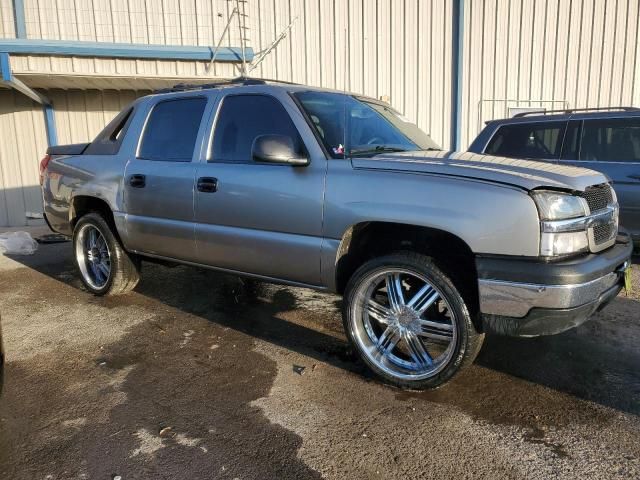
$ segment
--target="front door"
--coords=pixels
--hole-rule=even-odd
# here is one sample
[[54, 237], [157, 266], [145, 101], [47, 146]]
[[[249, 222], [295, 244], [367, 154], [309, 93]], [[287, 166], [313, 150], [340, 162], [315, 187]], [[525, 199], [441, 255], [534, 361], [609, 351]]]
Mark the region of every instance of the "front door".
[[191, 95], [158, 102], [152, 108], [143, 131], [137, 155], [128, 162], [125, 170], [124, 193], [128, 247], [132, 250], [149, 254], [189, 261], [196, 261], [193, 197], [196, 163], [200, 150], [197, 146], [202, 142], [201, 124], [207, 105], [207, 97]]
[[[209, 151], [197, 171], [197, 187], [195, 195], [196, 240], [199, 262], [221, 268], [311, 285], [320, 285], [320, 257], [322, 237], [323, 192], [327, 161], [317, 144], [303, 141], [303, 135], [312, 135], [293, 101], [284, 93], [280, 97], [259, 93], [236, 94], [232, 92], [223, 96], [220, 100]], [[252, 159], [252, 145], [255, 138], [267, 134], [286, 135], [292, 139], [301, 155], [308, 155], [311, 163], [306, 166], [258, 163]]]

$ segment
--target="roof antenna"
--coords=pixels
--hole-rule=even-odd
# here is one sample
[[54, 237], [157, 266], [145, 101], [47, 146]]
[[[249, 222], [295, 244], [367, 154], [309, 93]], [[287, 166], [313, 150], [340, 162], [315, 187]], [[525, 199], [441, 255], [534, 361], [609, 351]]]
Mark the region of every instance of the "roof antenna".
[[241, 50], [242, 60], [242, 64], [241, 68], [240, 77], [245, 78], [247, 77], [246, 46], [247, 39], [246, 36], [246, 29], [247, 31], [246, 22], [247, 15], [245, 12], [245, 6], [248, 0], [235, 0], [236, 4], [235, 10], [238, 16], [238, 25], [240, 37]]
[[257, 53], [251, 65], [250, 65], [247, 73], [249, 73], [259, 66], [262, 61], [271, 53], [284, 38], [286, 38], [289, 32], [298, 18], [297, 15], [283, 30], [277, 38], [265, 49]]
[[[237, 7], [234, 7], [230, 15], [223, 31], [215, 47], [212, 51], [211, 59], [209, 63], [206, 68], [206, 72], [209, 73], [215, 61], [218, 51], [219, 53], [220, 46], [230, 26], [232, 21], [235, 14], [239, 13]], [[244, 64], [244, 46], [242, 50], [243, 60], [243, 66]], [[223, 16], [220, 13], [219, 16]]]

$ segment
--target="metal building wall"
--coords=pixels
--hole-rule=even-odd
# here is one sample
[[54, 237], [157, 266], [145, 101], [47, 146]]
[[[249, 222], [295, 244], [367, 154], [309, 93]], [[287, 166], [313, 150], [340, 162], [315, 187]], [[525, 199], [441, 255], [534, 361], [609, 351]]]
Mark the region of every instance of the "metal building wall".
[[149, 93], [144, 91], [88, 90], [52, 90], [45, 92], [55, 106], [55, 119], [59, 144], [78, 143], [90, 141], [103, 129], [105, 125], [125, 107], [139, 96]]
[[7, 89], [0, 89], [0, 226], [19, 226], [31, 223], [26, 216], [27, 212], [38, 213], [42, 212], [42, 208], [39, 181], [39, 160], [43, 157], [47, 147], [47, 142], [42, 107], [21, 94]]
[[[257, 52], [268, 47], [290, 23], [294, 22], [289, 36], [283, 40], [252, 75], [351, 91], [377, 97], [388, 97], [392, 105], [425, 130], [440, 144], [448, 147], [450, 138], [451, 56], [452, 2], [441, 0], [247, 0], [247, 45]], [[46, 39], [214, 46], [222, 33], [234, 2], [223, 0], [92, 0], [24, 0], [27, 37], [31, 39]], [[11, 59], [15, 74], [46, 72], [69, 75], [214, 76], [234, 77], [238, 74], [237, 66], [217, 63], [209, 73], [198, 62], [185, 62], [24, 56]], [[235, 20], [221, 45], [240, 46], [240, 34]], [[7, 31], [1, 31], [2, 36], [9, 36]]]
[[466, 148], [480, 130], [486, 120], [508, 116], [510, 107], [536, 107], [553, 108], [614, 106], [640, 104], [640, 86], [636, 85], [640, 79], [638, 42], [639, 2], [634, 0], [467, 0], [464, 11], [464, 70], [462, 147]]
[[12, 0], [0, 0], [0, 38], [15, 38], [15, 27], [13, 11], [13, 5]]

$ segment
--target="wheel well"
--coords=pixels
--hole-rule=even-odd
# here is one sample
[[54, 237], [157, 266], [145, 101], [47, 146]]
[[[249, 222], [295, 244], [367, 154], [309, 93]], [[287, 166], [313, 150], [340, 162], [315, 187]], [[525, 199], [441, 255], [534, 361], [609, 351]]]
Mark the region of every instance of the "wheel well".
[[106, 201], [95, 197], [87, 196], [77, 196], [73, 198], [70, 214], [70, 221], [72, 229], [74, 228], [78, 220], [84, 215], [91, 212], [99, 213], [107, 222], [116, 236], [117, 236], [117, 231], [112, 211]]
[[457, 236], [442, 230], [426, 227], [385, 222], [367, 222], [353, 226], [345, 235], [338, 253], [339, 257], [336, 270], [336, 290], [342, 294], [350, 278], [361, 265], [370, 259], [402, 250], [416, 251], [432, 257], [436, 265], [446, 273], [461, 293], [474, 319], [478, 316], [479, 308], [477, 276], [475, 256], [468, 245]]

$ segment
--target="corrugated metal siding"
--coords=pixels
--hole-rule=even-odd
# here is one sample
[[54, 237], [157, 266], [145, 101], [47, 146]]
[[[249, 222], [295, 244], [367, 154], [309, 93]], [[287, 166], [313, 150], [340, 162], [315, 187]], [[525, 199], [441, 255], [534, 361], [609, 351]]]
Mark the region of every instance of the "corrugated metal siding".
[[0, 38], [15, 38], [15, 27], [13, 9], [13, 0], [0, 0]]
[[39, 183], [39, 162], [47, 148], [47, 144], [42, 107], [21, 94], [8, 90], [0, 90], [0, 226], [19, 226], [28, 224], [26, 212], [42, 213], [42, 206]]
[[474, 0], [465, 2], [463, 135], [462, 142], [464, 148], [474, 139], [486, 120], [507, 116], [509, 107], [542, 107], [547, 108], [616, 106], [638, 104], [640, 98], [636, 84], [640, 80], [638, 65], [638, 42], [639, 0]]
[[52, 90], [45, 92], [55, 106], [55, 117], [59, 144], [88, 142], [94, 138], [115, 115], [139, 96], [149, 93], [145, 91], [85, 90]]
[[450, 137], [451, 57], [452, 3], [435, 0], [290, 0], [249, 0], [247, 13], [252, 45], [258, 51], [268, 47], [271, 42], [297, 16], [290, 35], [265, 60], [253, 73], [258, 76], [356, 92], [377, 98], [388, 97], [392, 105], [430, 134], [441, 145], [448, 146]]
[[[451, 3], [440, 0], [249, 0], [246, 5], [248, 45], [259, 51], [267, 48], [290, 23], [294, 22], [291, 32], [252, 74], [259, 76], [351, 91], [377, 97], [389, 97], [391, 104], [430, 133], [437, 142], [448, 147], [451, 88]], [[215, 46], [235, 3], [224, 0], [196, 1], [94, 0], [90, 3], [80, 0], [24, 0], [28, 38]], [[69, 75], [126, 75], [192, 77], [212, 76], [231, 77], [238, 75], [237, 65], [215, 64], [209, 72], [204, 62], [175, 62], [167, 61], [15, 56], [11, 63], [16, 73], [48, 72]], [[240, 46], [240, 33], [235, 19], [222, 45]]]

